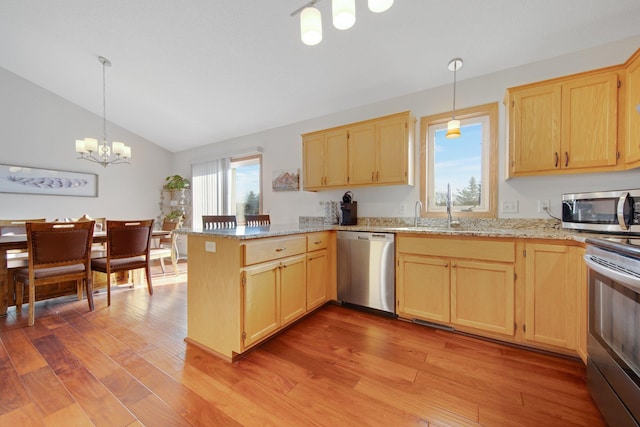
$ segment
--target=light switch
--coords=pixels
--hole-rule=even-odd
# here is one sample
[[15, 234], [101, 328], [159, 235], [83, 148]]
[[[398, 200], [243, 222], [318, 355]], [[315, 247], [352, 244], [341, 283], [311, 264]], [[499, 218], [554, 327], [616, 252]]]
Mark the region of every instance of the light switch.
[[205, 251], [210, 252], [216, 252], [216, 242], [208, 241], [206, 241], [205, 244]]

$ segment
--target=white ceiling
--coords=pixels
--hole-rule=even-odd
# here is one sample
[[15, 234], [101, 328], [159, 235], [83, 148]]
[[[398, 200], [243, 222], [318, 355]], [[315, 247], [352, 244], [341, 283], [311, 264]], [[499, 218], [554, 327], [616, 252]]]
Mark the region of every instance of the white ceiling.
[[640, 0], [397, 0], [391, 9], [378, 15], [369, 11], [365, 0], [356, 0], [356, 25], [347, 31], [336, 30], [331, 23], [331, 1], [323, 0], [316, 5], [322, 11], [324, 40], [313, 48], [300, 42], [299, 19], [289, 15], [308, 0], [0, 0], [0, 66], [98, 115], [102, 116], [102, 70], [96, 56], [106, 56], [114, 65], [107, 69], [107, 118], [113, 122], [169, 150], [175, 152], [364, 105], [453, 82], [452, 73], [446, 69], [450, 59], [460, 56], [465, 62], [457, 77], [461, 80], [603, 44], [640, 34]]

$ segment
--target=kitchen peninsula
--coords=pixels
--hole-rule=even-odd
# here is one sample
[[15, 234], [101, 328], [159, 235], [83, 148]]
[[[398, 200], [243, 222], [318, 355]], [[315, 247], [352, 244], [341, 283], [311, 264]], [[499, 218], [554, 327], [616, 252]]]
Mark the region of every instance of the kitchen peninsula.
[[532, 221], [468, 223], [457, 229], [425, 224], [415, 227], [399, 223], [369, 221], [353, 226], [324, 225], [316, 223], [213, 230], [179, 230], [188, 236], [188, 334], [186, 341], [230, 361], [307, 314], [336, 298], [336, 230], [396, 232], [396, 311], [401, 319], [439, 324], [476, 335], [575, 356], [586, 357], [586, 312], [585, 271], [581, 257], [584, 251], [584, 235], [557, 229], [550, 221]]
[[188, 334], [186, 341], [230, 361], [257, 344], [303, 316], [322, 306], [328, 300], [335, 299], [336, 279], [336, 241], [334, 227], [293, 225], [272, 225], [263, 227], [242, 227], [202, 231], [194, 230], [180, 231], [188, 235]]

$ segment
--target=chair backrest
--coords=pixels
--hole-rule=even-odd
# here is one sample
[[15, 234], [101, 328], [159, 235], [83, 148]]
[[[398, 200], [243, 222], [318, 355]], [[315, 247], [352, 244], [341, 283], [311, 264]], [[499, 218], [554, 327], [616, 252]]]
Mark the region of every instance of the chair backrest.
[[26, 234], [26, 222], [44, 222], [47, 220], [44, 218], [39, 218], [37, 219], [0, 219], [0, 235], [7, 235]]
[[237, 224], [235, 215], [219, 215], [215, 216], [207, 215], [202, 215], [203, 230], [222, 229], [236, 228]]
[[26, 228], [29, 257], [29, 266], [32, 269], [54, 267], [84, 263], [87, 269], [90, 262], [91, 246], [95, 221], [82, 222], [61, 223], [53, 222], [26, 222]]
[[248, 227], [257, 227], [270, 225], [270, 215], [266, 214], [264, 215], [245, 215], [246, 225]]
[[[175, 219], [164, 219], [162, 223], [162, 231], [169, 231], [173, 232], [180, 227], [182, 221], [179, 219], [173, 220]], [[172, 243], [173, 239], [171, 235], [167, 237], [161, 237], [159, 240], [160, 243], [168, 243], [166, 244]]]
[[153, 226], [153, 220], [139, 220], [123, 221], [107, 220], [106, 224], [107, 228], [107, 258], [112, 259], [125, 258], [139, 256], [146, 256], [148, 260], [151, 237]]

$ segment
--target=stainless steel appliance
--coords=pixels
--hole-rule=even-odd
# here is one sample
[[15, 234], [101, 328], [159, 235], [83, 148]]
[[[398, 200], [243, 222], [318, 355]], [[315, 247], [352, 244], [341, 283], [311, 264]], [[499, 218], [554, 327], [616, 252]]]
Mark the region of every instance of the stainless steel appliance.
[[640, 239], [614, 238], [587, 239], [587, 251], [584, 258], [589, 270], [588, 278], [589, 300], [589, 323], [587, 377], [588, 386], [592, 397], [608, 424], [613, 427], [639, 426], [640, 420]]
[[562, 195], [562, 228], [611, 233], [640, 233], [640, 189], [627, 190], [566, 194]]
[[391, 314], [395, 314], [395, 304], [394, 233], [381, 233], [337, 231], [337, 299], [342, 302], [379, 310]]

